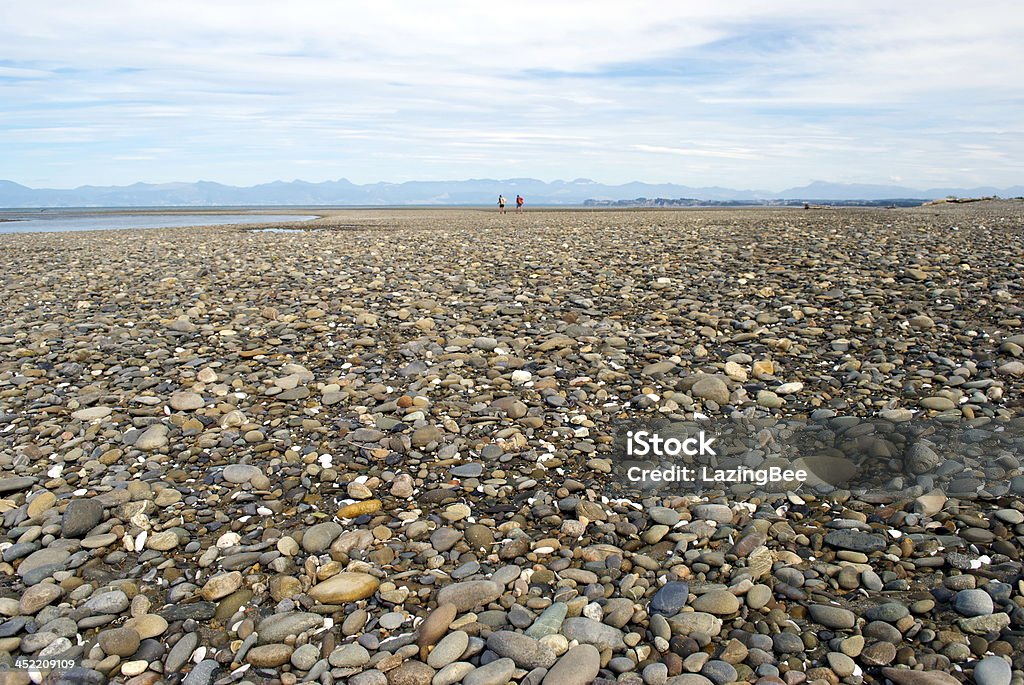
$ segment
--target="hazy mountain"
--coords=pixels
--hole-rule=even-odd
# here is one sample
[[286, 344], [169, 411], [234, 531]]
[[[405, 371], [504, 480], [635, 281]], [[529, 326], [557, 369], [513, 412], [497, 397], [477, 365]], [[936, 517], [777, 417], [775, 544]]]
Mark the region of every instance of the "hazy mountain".
[[529, 178], [473, 179], [455, 181], [413, 181], [398, 183], [355, 184], [345, 179], [315, 183], [300, 181], [279, 181], [247, 187], [239, 187], [210, 182], [152, 184], [138, 183], [127, 186], [83, 186], [72, 189], [34, 189], [9, 181], [0, 180], [0, 207], [97, 207], [345, 205], [486, 205], [494, 203], [500, 192], [510, 199], [521, 193], [530, 205], [560, 205], [580, 204], [587, 200], [610, 201], [640, 198], [691, 198], [720, 201], [755, 201], [767, 199], [844, 200], [875, 200], [897, 198], [933, 199], [951, 195], [971, 197], [997, 195], [1004, 197], [1024, 195], [1024, 185], [1007, 188], [944, 188], [923, 190], [899, 186], [831, 183], [816, 181], [808, 185], [778, 192], [635, 182], [617, 185], [606, 185], [587, 179], [546, 182]]

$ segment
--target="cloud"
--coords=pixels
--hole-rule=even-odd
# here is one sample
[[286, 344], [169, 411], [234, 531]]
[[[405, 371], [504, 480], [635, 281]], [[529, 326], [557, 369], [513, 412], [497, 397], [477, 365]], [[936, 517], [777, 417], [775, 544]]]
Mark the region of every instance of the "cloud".
[[686, 156], [713, 157], [732, 159], [760, 159], [761, 156], [750, 151], [739, 149], [712, 149], [684, 148], [650, 145], [639, 144], [633, 146], [633, 149], [645, 152], [662, 153]]
[[202, 177], [243, 184], [332, 173], [358, 180], [502, 175], [507, 171], [547, 178], [586, 176], [609, 182], [633, 180], [780, 188], [818, 178], [872, 183], [896, 175], [917, 186], [976, 181], [982, 160], [986, 184], [1019, 183], [1024, 147], [1023, 47], [1024, 11], [1009, 3], [973, 5], [948, 1], [889, 3], [874, 0], [822, 4], [796, 0], [683, 3], [525, 0], [512, 6], [462, 2], [350, 4], [322, 1], [272, 2], [82, 3], [55, 1], [0, 4], [0, 177], [46, 185], [186, 180]]

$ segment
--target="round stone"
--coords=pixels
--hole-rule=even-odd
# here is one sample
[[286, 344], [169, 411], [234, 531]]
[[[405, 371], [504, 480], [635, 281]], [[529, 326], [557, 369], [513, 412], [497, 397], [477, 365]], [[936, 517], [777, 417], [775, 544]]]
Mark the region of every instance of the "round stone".
[[104, 653], [121, 657], [127, 657], [133, 654], [138, 650], [141, 640], [139, 635], [133, 628], [114, 628], [103, 631], [99, 635], [97, 641]]
[[957, 593], [953, 600], [952, 606], [960, 615], [968, 617], [987, 616], [992, 614], [994, 610], [994, 603], [991, 596], [985, 591], [981, 589], [966, 589]]
[[989, 656], [981, 660], [975, 665], [973, 673], [973, 679], [976, 685], [1009, 685], [1012, 678], [1012, 671], [1010, 666], [1003, 657], [995, 656]]
[[713, 590], [699, 596], [691, 603], [694, 610], [718, 615], [728, 615], [736, 613], [739, 609], [740, 605], [740, 601], [737, 596], [725, 590]]

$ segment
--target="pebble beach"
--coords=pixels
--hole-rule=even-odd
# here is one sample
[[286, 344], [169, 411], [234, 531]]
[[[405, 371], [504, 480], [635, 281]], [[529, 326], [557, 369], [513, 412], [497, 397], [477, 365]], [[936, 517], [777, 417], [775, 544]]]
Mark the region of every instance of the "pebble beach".
[[[0, 235], [0, 680], [11, 683], [463, 685], [728, 685], [862, 685], [1023, 685], [1024, 668], [1024, 201], [996, 201], [902, 209], [537, 210], [505, 215], [476, 209], [340, 210], [283, 231], [241, 226]], [[853, 438], [883, 464], [874, 487], [625, 492], [618, 481], [615, 432], [622, 423], [703, 418], [810, 422], [832, 436]], [[945, 456], [942, 439], [907, 446], [878, 431], [878, 423], [949, 426], [968, 446]], [[762, 433], [742, 459], [770, 458], [772, 436]], [[906, 461], [911, 473], [889, 474], [884, 465]], [[17, 668], [26, 661], [65, 666]]]

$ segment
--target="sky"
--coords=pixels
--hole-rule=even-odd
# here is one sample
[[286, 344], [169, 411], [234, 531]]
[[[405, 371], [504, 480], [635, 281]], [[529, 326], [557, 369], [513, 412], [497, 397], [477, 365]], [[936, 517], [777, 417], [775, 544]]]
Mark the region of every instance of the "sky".
[[317, 181], [345, 178], [355, 182], [531, 177], [545, 180], [587, 178], [606, 183], [639, 181], [776, 190], [817, 180], [930, 187], [1020, 184], [1024, 175], [1024, 5], [1012, 2], [829, 1], [629, 2], [553, 0], [494, 3], [471, 2], [225, 1], [130, 2], [0, 2], [0, 178], [39, 188], [207, 180], [238, 185], [297, 179]]

